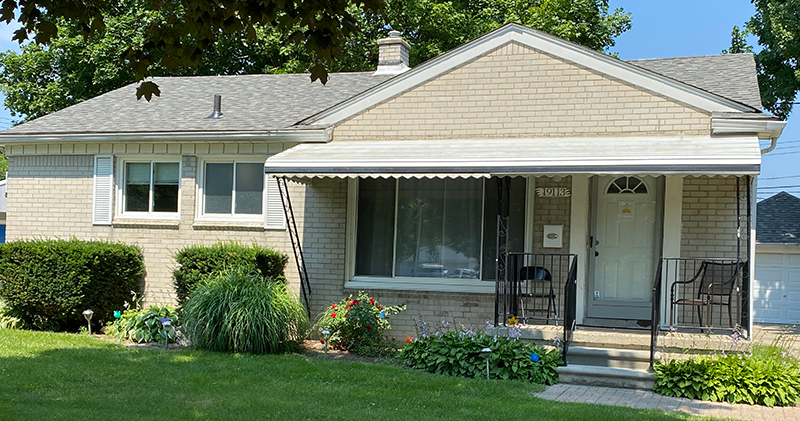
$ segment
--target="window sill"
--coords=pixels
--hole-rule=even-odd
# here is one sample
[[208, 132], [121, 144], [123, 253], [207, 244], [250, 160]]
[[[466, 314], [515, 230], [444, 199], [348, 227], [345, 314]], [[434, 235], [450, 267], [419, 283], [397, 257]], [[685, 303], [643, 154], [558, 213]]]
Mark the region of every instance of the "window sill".
[[116, 219], [112, 221], [112, 227], [117, 228], [140, 228], [163, 229], [172, 229], [177, 230], [180, 224], [180, 220], [150, 220], [128, 219]]
[[191, 227], [195, 230], [215, 230], [238, 231], [264, 231], [265, 229], [263, 222], [242, 222], [232, 221], [228, 222], [212, 221], [195, 221]]
[[345, 283], [345, 289], [372, 289], [406, 291], [440, 292], [493, 294], [495, 291], [495, 283], [490, 281], [483, 281], [471, 279], [445, 278], [414, 278], [410, 277], [400, 278], [363, 277], [357, 276]]

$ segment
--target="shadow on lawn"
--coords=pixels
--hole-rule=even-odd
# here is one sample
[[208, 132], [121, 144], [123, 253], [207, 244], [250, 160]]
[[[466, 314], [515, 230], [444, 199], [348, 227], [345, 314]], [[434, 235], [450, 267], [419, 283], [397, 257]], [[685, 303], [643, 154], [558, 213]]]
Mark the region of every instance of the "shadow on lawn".
[[62, 419], [66, 420], [155, 419], [173, 420], [194, 419], [305, 419], [384, 418], [420, 421], [431, 419], [466, 419], [609, 420], [668, 420], [685, 419], [682, 415], [604, 406], [556, 403], [531, 397], [538, 389], [525, 383], [453, 378], [385, 365], [343, 361], [330, 361], [298, 355], [240, 355], [195, 351], [131, 350], [107, 344], [95, 347], [47, 349], [36, 353], [35, 357], [0, 357], [0, 420], [7, 414], [14, 420]]

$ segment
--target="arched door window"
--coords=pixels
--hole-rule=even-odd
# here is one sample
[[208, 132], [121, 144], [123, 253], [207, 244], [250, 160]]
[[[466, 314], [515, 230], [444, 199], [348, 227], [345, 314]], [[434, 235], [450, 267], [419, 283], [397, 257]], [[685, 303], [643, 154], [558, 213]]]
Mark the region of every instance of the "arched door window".
[[622, 176], [610, 183], [606, 191], [607, 194], [647, 194], [648, 190], [646, 185], [643, 180], [633, 176]]

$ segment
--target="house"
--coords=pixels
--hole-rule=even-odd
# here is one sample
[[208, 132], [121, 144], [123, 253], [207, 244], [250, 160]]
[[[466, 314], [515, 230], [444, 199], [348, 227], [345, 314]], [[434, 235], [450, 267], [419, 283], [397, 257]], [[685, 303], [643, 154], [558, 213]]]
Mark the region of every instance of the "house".
[[758, 203], [757, 208], [756, 260], [753, 296], [754, 320], [758, 322], [792, 325], [800, 321], [800, 199], [786, 192], [781, 192]]
[[[654, 284], [662, 287], [655, 299], [663, 319], [678, 323], [749, 324], [749, 278], [754, 263], [753, 186], [761, 164], [760, 139], [777, 142], [785, 123], [762, 112], [753, 57], [749, 54], [623, 61], [517, 24], [509, 24], [414, 68], [408, 68], [408, 45], [396, 32], [380, 42], [380, 63], [375, 73], [331, 73], [329, 84], [309, 83], [307, 74], [156, 78], [163, 94], [151, 102], [135, 101], [135, 86], [127, 86], [0, 133], [10, 159], [8, 239], [73, 236], [136, 243], [145, 249], [147, 299], [162, 303], [174, 299], [170, 276], [174, 251], [188, 244], [232, 240], [276, 246], [305, 261], [289, 268], [293, 287], [306, 291], [314, 313], [351, 292], [366, 290], [388, 303], [407, 302], [409, 311], [392, 322], [397, 335], [413, 334], [416, 316], [439, 320], [444, 316], [464, 324], [504, 323], [511, 316], [580, 325], [645, 327], [652, 321]], [[736, 294], [726, 308], [709, 309], [707, 321], [696, 320], [693, 308], [674, 311], [668, 292], [673, 281], [691, 278], [699, 264], [713, 258], [736, 263]], [[214, 94], [221, 94], [221, 107], [210, 117]], [[285, 210], [281, 198], [292, 200]]]

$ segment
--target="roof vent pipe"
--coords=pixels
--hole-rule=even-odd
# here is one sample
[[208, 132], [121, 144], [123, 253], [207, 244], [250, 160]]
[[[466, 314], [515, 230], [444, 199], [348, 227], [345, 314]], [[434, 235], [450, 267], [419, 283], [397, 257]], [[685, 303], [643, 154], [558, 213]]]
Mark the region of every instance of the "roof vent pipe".
[[215, 94], [214, 96], [213, 113], [206, 118], [211, 119], [216, 119], [220, 118], [223, 114], [221, 111], [221, 95], [219, 94]]

